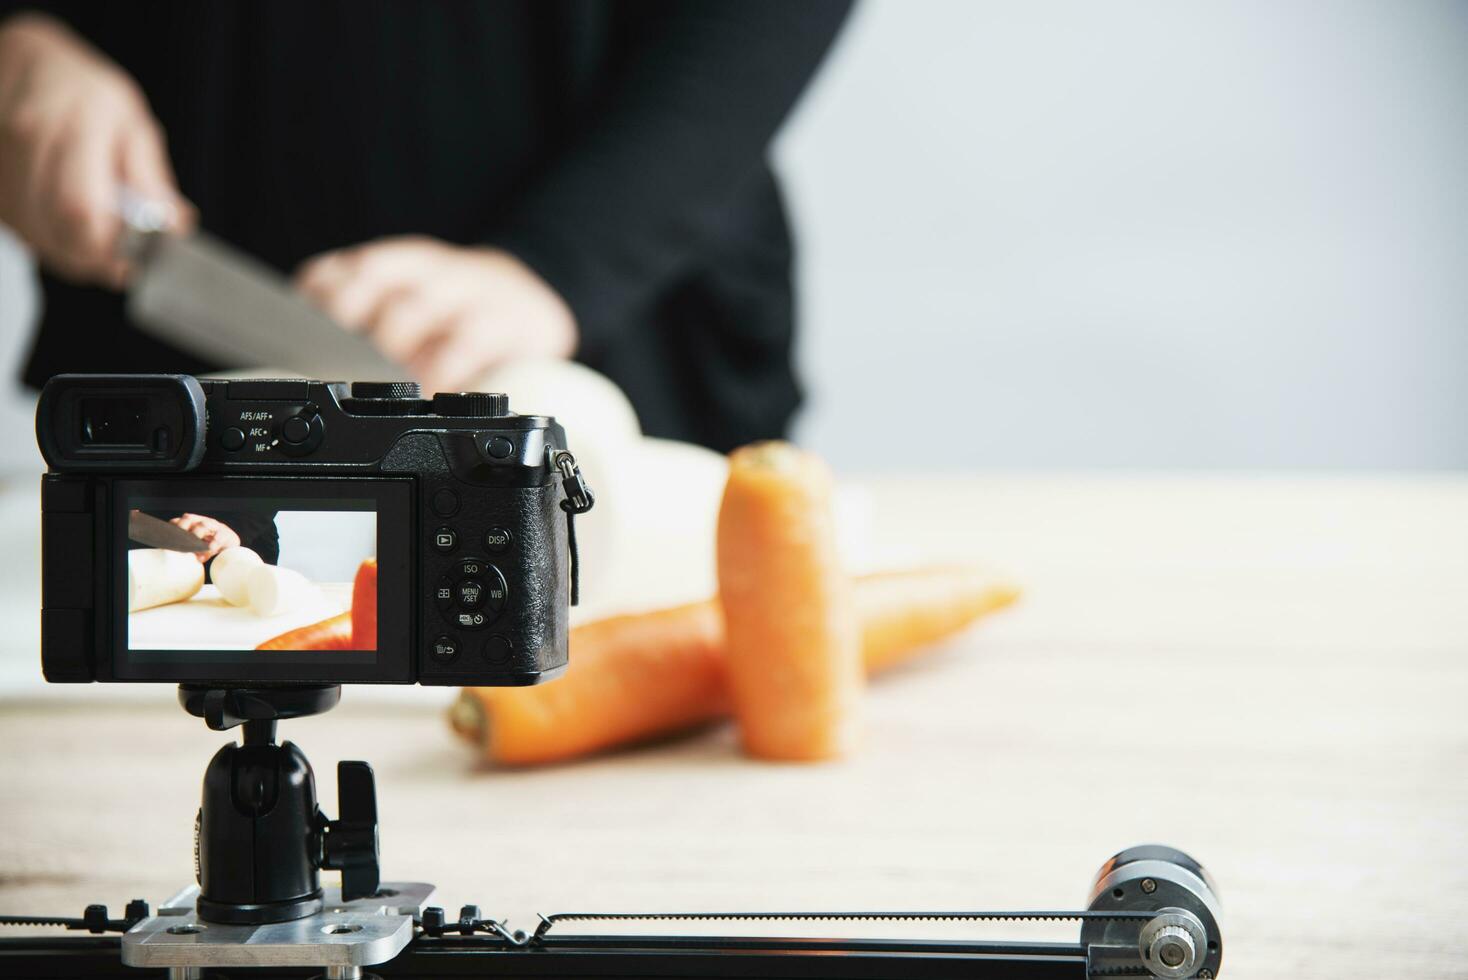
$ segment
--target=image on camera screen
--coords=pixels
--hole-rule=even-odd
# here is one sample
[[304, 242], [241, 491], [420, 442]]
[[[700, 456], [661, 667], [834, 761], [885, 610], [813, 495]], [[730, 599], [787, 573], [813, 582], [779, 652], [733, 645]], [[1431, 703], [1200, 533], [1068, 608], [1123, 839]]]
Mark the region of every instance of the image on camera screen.
[[261, 652], [376, 651], [377, 594], [376, 589], [377, 513], [368, 502], [349, 500], [323, 502], [343, 509], [274, 509], [293, 502], [238, 499], [129, 499], [126, 510], [127, 647], [134, 651], [257, 651]]

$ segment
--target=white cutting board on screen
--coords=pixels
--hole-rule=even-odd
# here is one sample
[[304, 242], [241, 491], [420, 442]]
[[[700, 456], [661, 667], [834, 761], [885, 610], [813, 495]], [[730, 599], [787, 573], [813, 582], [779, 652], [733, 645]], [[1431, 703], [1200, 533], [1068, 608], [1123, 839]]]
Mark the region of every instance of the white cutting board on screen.
[[351, 607], [352, 583], [316, 584], [296, 607], [287, 612], [267, 617], [259, 616], [248, 608], [231, 605], [220, 596], [215, 585], [206, 585], [190, 600], [155, 607], [130, 614], [128, 647], [139, 650], [180, 649], [205, 650], [253, 650], [260, 644], [282, 633], [340, 614]]

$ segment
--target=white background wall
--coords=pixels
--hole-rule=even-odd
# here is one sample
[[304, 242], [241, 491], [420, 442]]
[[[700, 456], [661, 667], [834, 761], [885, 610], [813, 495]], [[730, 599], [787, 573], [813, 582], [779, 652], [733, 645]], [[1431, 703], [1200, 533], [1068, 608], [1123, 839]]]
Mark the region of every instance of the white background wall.
[[1468, 465], [1468, 2], [1414, 0], [1254, 2], [877, 0], [860, 8], [844, 42], [779, 148], [805, 245], [805, 362], [812, 396], [798, 433], [848, 468], [896, 467], [936, 458], [961, 466], [1443, 467]]
[[282, 511], [277, 514], [276, 522], [280, 545], [278, 565], [301, 572], [310, 581], [318, 583], [349, 583], [353, 581], [359, 565], [364, 559], [376, 555], [377, 514], [373, 512], [325, 511]]
[[15, 239], [0, 224], [0, 430], [8, 434], [0, 440], [0, 472], [37, 471], [44, 468], [33, 437], [34, 398], [19, 385], [17, 379], [27, 348], [37, 305], [33, 268]]
[[[848, 470], [930, 467], [1468, 467], [1468, 4], [1457, 0], [1270, 2], [867, 0], [777, 148], [803, 242], [803, 361], [811, 396], [797, 434]], [[0, 253], [0, 372], [10, 377], [33, 302], [13, 253]], [[0, 397], [0, 419], [17, 438], [0, 442], [0, 459], [33, 459], [22, 400]]]

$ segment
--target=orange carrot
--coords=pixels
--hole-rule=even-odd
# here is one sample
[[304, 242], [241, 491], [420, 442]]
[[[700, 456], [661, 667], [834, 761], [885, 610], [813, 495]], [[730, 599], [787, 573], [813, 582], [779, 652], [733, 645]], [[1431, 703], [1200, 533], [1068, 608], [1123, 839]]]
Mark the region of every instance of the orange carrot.
[[838, 568], [832, 507], [833, 481], [823, 461], [786, 443], [766, 442], [744, 447], [730, 455], [729, 475], [719, 514], [717, 538], [719, 597], [724, 617], [730, 693], [744, 751], [754, 756], [771, 760], [810, 761], [842, 756], [855, 743], [863, 678], [860, 638], [851, 600], [849, 579]]
[[1018, 599], [1018, 590], [976, 570], [959, 566], [937, 566], [929, 568], [873, 574], [856, 579], [856, 596], [861, 624], [863, 661], [869, 675], [910, 660], [918, 652], [954, 634], [982, 616], [1006, 607]]
[[[560, 679], [534, 687], [465, 689], [449, 714], [452, 726], [461, 736], [482, 747], [485, 758], [506, 765], [530, 765], [561, 761], [686, 730], [728, 716], [729, 702], [725, 673], [723, 626], [717, 602], [712, 600], [649, 613], [614, 617], [578, 626], [570, 634], [570, 667]], [[855, 601], [863, 636], [863, 658], [869, 674], [909, 660], [924, 649], [955, 634], [979, 618], [1014, 603], [1019, 591], [968, 568], [926, 568], [864, 576], [854, 580]]]
[[352, 618], [351, 612], [344, 612], [327, 619], [285, 632], [260, 644], [256, 650], [337, 650], [354, 649]]
[[352, 648], [359, 650], [377, 650], [377, 559], [373, 557], [362, 561], [354, 579], [351, 610]]
[[614, 617], [579, 626], [570, 633], [570, 665], [562, 678], [533, 688], [470, 688], [450, 716], [455, 728], [468, 737], [487, 737], [487, 752], [497, 761], [508, 764], [529, 764], [569, 759], [640, 739], [693, 726], [720, 714], [726, 702], [721, 623], [715, 603], [703, 602], [645, 614]]

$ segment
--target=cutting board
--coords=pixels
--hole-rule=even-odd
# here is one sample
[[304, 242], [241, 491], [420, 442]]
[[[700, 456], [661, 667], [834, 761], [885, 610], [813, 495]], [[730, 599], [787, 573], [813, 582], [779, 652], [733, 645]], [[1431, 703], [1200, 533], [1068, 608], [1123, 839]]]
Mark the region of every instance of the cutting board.
[[352, 583], [318, 583], [297, 607], [288, 612], [268, 617], [258, 616], [247, 607], [233, 606], [223, 599], [214, 585], [206, 585], [190, 600], [151, 608], [130, 614], [128, 646], [132, 649], [252, 650], [263, 642], [282, 633], [347, 611], [351, 604]]

